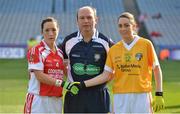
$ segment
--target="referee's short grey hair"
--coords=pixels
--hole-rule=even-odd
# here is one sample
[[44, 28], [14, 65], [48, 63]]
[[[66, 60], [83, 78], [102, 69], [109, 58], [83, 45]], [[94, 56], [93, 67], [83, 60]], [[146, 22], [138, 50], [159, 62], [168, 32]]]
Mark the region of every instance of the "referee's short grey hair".
[[96, 8], [95, 8], [91, 6], [84, 6], [80, 8], [79, 8], [77, 12], [77, 16], [76, 14], [77, 18], [78, 21], [78, 16], [79, 10], [87, 8], [87, 9], [91, 9], [94, 13], [94, 17], [98, 16], [97, 15], [97, 11]]

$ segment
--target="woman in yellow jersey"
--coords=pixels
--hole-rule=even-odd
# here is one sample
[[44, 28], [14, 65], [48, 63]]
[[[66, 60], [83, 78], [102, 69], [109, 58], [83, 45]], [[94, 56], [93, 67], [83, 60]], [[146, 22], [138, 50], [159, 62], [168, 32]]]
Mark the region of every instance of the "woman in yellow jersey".
[[[84, 87], [88, 87], [103, 83], [109, 80], [113, 77], [114, 82], [113, 83], [113, 92], [114, 98], [113, 111], [116, 113], [153, 113], [152, 108], [154, 111], [158, 111], [164, 108], [164, 104], [162, 84], [162, 74], [159, 62], [152, 44], [150, 41], [137, 35], [136, 32], [136, 23], [133, 15], [128, 12], [124, 12], [119, 16], [118, 21], [118, 29], [120, 34], [122, 38], [118, 43], [111, 47], [108, 54], [103, 74], [99, 76], [89, 80], [82, 82], [79, 86], [82, 90]], [[151, 90], [152, 90], [152, 71], [153, 69], [156, 88], [155, 98], [152, 100]]]

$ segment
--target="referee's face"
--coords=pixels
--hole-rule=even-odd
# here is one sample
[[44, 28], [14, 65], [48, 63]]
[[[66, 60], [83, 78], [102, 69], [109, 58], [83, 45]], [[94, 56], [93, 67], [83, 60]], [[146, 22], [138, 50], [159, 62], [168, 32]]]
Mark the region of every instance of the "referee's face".
[[97, 21], [97, 17], [95, 17], [95, 15], [92, 9], [90, 8], [83, 8], [79, 10], [78, 13], [77, 22], [80, 32], [81, 30], [82, 35], [83, 33], [87, 33], [92, 32], [93, 34], [93, 31], [95, 28]]

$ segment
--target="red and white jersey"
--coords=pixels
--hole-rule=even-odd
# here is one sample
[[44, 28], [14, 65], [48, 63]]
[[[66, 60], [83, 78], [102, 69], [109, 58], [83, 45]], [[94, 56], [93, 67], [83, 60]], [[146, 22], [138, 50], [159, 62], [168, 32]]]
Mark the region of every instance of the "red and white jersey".
[[34, 70], [41, 70], [46, 74], [47, 74], [51, 77], [55, 78], [56, 79], [63, 79], [64, 73], [63, 55], [61, 50], [56, 47], [57, 52], [52, 52], [43, 39], [38, 45], [30, 49], [27, 54], [28, 64], [28, 68], [30, 75], [29, 85], [28, 89], [28, 93], [39, 94], [37, 95], [44, 96], [62, 96], [62, 87], [58, 87], [50, 85], [45, 84], [38, 81], [33, 71]]

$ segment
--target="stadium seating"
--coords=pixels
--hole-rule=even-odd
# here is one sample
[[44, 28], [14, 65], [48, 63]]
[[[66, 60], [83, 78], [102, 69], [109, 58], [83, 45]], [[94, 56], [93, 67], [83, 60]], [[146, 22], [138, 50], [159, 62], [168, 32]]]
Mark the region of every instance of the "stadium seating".
[[[162, 34], [162, 36], [160, 37], [151, 37], [152, 40], [155, 45], [160, 48], [164, 48], [164, 47], [168, 48], [172, 48], [179, 47], [180, 45], [179, 39], [180, 37], [180, 32], [179, 34], [180, 26], [179, 22], [180, 20], [180, 1], [178, 0], [137, 0], [137, 3], [141, 14], [145, 14], [145, 12], [148, 16], [148, 17], [145, 21], [145, 25], [147, 29], [149, 34], [153, 31], [156, 31]], [[161, 17], [156, 19], [152, 17], [159, 13], [161, 14]]]
[[[124, 11], [124, 6], [123, 8], [122, 0], [77, 0], [79, 1], [74, 0], [0, 0], [0, 6], [1, 4], [0, 11], [0, 32], [1, 30], [0, 39], [0, 46], [3, 45], [26, 45], [27, 41], [30, 37], [39, 35], [40, 33], [40, 23], [43, 18], [48, 16], [52, 16], [57, 18], [59, 20], [61, 29], [60, 30], [60, 37], [64, 37], [70, 33], [75, 31], [77, 30], [76, 21], [76, 12], [79, 7], [86, 5], [90, 5], [96, 8], [97, 9], [97, 13], [99, 17], [99, 22], [98, 27], [100, 32], [102, 32], [113, 39], [115, 41], [121, 40], [117, 30], [117, 19], [118, 15]], [[66, 1], [66, 11], [64, 11], [64, 6], [63, 8], [64, 1]]]

